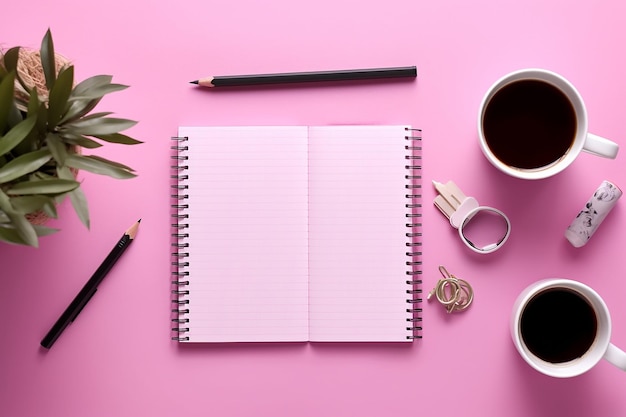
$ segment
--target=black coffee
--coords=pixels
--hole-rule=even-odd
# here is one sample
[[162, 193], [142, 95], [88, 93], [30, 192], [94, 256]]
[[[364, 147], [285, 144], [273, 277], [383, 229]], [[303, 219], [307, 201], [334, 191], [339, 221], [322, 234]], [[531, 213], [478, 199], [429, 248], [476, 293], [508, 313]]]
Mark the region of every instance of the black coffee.
[[588, 301], [576, 293], [566, 289], [548, 289], [536, 295], [528, 302], [521, 316], [520, 330], [522, 340], [532, 353], [545, 361], [553, 363], [561, 363], [570, 361], [580, 357], [588, 351], [595, 339], [597, 328], [597, 319], [594, 311]]
[[560, 159], [573, 144], [577, 125], [575, 111], [571, 103], [564, 93], [549, 83], [537, 80], [519, 80], [505, 86], [492, 97], [487, 106], [483, 118], [483, 128], [486, 141], [493, 154], [504, 164], [521, 169], [532, 169], [547, 166]]

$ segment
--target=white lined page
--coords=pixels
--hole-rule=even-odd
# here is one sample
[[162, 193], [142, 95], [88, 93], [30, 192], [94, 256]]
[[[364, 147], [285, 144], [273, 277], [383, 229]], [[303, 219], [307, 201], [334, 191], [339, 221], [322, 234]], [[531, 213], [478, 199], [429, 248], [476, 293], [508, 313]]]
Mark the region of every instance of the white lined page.
[[188, 171], [189, 237], [183, 241], [189, 244], [189, 291], [188, 338], [192, 342], [308, 341], [308, 254], [307, 127], [181, 127], [178, 135], [188, 137]]
[[407, 302], [406, 247], [406, 173], [405, 126], [327, 126], [309, 128], [309, 313], [310, 341], [409, 341]]

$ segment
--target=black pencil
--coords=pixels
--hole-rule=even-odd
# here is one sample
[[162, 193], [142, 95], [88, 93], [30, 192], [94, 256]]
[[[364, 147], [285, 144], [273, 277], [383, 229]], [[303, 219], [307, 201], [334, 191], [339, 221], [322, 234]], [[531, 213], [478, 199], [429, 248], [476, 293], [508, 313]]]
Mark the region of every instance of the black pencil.
[[417, 70], [415, 66], [410, 66], [406, 67], [399, 67], [326, 71], [263, 74], [247, 75], [219, 76], [211, 76], [190, 82], [203, 87], [227, 87], [275, 84], [296, 83], [324, 82], [335, 81], [349, 81], [379, 79], [400, 78], [415, 78], [417, 75]]
[[76, 296], [42, 340], [41, 345], [45, 348], [49, 349], [54, 343], [68, 325], [75, 320], [75, 319], [97, 290], [98, 286], [120, 257], [133, 241], [137, 233], [140, 221], [139, 220], [127, 230], [92, 276]]

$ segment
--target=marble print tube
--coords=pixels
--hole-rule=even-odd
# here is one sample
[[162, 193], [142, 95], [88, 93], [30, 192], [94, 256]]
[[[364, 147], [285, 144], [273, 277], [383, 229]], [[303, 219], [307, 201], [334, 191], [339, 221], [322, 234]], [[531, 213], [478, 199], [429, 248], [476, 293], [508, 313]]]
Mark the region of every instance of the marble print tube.
[[604, 180], [601, 184], [595, 191], [582, 210], [578, 214], [566, 231], [565, 236], [570, 243], [575, 247], [581, 247], [585, 245], [615, 205], [623, 192], [614, 184], [608, 181]]

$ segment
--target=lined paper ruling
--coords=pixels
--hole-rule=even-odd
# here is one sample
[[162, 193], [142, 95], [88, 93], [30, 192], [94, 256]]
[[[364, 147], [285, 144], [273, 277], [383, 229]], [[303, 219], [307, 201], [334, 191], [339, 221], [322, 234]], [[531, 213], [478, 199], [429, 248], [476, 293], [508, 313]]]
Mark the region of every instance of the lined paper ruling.
[[410, 341], [421, 336], [419, 225], [420, 131], [400, 126], [310, 126], [181, 127], [174, 141], [176, 150], [173, 180], [174, 260], [173, 339], [184, 342], [304, 342]]

